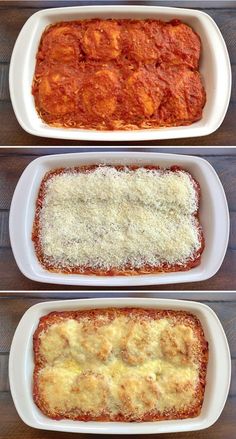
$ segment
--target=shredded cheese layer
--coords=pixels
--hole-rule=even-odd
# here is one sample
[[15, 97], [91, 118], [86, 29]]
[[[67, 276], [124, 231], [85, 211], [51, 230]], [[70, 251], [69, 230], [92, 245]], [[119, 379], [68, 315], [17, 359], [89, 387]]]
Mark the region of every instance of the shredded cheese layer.
[[198, 196], [192, 177], [186, 171], [156, 170], [150, 170], [143, 168], [132, 170], [126, 168], [121, 170], [107, 166], [99, 166], [94, 170], [86, 172], [81, 172], [65, 169], [64, 173], [55, 175], [47, 181], [45, 194], [40, 216], [40, 236], [44, 256], [57, 267], [72, 267], [77, 266], [108, 270], [114, 267], [121, 268], [128, 266], [132, 268], [139, 268], [147, 265], [153, 267], [164, 265], [183, 265], [194, 258], [201, 247], [201, 239], [199, 231], [199, 224], [196, 214], [198, 207]]

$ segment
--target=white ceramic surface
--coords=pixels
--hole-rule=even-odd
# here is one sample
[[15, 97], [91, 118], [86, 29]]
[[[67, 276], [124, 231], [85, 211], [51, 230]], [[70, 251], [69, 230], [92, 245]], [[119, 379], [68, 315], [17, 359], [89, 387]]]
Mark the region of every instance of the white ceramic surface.
[[[18, 121], [24, 130], [32, 134], [44, 137], [79, 140], [104, 141], [129, 141], [178, 138], [201, 136], [207, 135], [215, 131], [221, 124], [225, 116], [229, 102], [231, 90], [231, 68], [227, 49], [223, 38], [214, 20], [207, 14], [197, 10], [191, 9], [151, 6], [125, 5], [71, 7], [41, 10], [30, 17], [23, 27], [16, 41], [11, 60], [9, 79], [11, 101]], [[207, 100], [201, 120], [189, 126], [145, 130], [117, 131], [103, 131], [79, 129], [70, 129], [51, 127], [44, 123], [39, 117], [36, 111], [33, 97], [31, 93], [31, 88], [35, 65], [35, 59], [40, 39], [43, 31], [47, 25], [64, 20], [95, 18], [124, 18], [143, 19], [147, 18], [160, 19], [166, 21], [177, 18], [192, 26], [196, 32], [200, 35], [202, 43], [202, 54], [200, 62], [200, 69], [207, 96]]]
[[[201, 303], [188, 301], [165, 299], [135, 298], [112, 298], [107, 299], [83, 299], [46, 302], [35, 305], [26, 311], [17, 328], [11, 346], [9, 364], [9, 375], [11, 392], [17, 412], [23, 421], [30, 426], [40, 429], [72, 432], [110, 434], [141, 434], [192, 431], [207, 428], [217, 420], [221, 413], [226, 401], [229, 389], [231, 373], [230, 351], [224, 331], [218, 318], [211, 308]], [[32, 338], [40, 317], [52, 311], [99, 308], [106, 307], [137, 307], [182, 310], [190, 311], [200, 319], [207, 340], [209, 344], [209, 359], [207, 371], [207, 381], [203, 406], [199, 416], [191, 419], [152, 422], [134, 423], [112, 422], [86, 422], [66, 420], [55, 421], [43, 415], [33, 402], [32, 393], [32, 376], [34, 364], [33, 359]]]
[[[11, 205], [9, 222], [10, 226], [10, 237], [12, 248], [18, 267], [26, 277], [36, 281], [69, 285], [120, 286], [152, 285], [200, 281], [210, 278], [217, 272], [223, 261], [227, 247], [229, 234], [229, 216], [227, 202], [223, 188], [217, 174], [208, 162], [198, 157], [183, 155], [156, 153], [128, 152], [101, 152], [99, 153], [79, 153], [45, 156], [39, 158], [30, 163], [21, 176], [14, 193]], [[188, 271], [172, 273], [162, 273], [146, 275], [126, 276], [102, 276], [52, 273], [42, 268], [37, 259], [31, 239], [32, 226], [35, 212], [35, 205], [41, 181], [47, 171], [60, 167], [66, 167], [100, 163], [115, 164], [159, 165], [164, 168], [173, 165], [181, 166], [190, 172], [201, 185], [200, 220], [203, 227], [205, 239], [205, 246], [200, 265]]]

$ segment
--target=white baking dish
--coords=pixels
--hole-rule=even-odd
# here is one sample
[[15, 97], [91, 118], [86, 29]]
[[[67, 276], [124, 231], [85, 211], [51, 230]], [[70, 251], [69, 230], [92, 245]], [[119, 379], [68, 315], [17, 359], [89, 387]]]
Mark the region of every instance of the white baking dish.
[[[72, 285], [90, 285], [99, 286], [103, 285], [118, 286], [124, 286], [169, 284], [174, 283], [201, 281], [211, 277], [217, 272], [221, 265], [227, 248], [229, 233], [229, 216], [226, 198], [222, 185], [215, 171], [207, 161], [198, 157], [182, 155], [158, 153], [120, 152], [103, 152], [101, 153], [80, 153], [45, 156], [39, 158], [30, 163], [21, 176], [14, 193], [11, 206], [9, 222], [10, 226], [10, 238], [13, 252], [18, 266], [24, 275], [30, 279], [42, 282]], [[66, 167], [100, 163], [115, 164], [159, 165], [164, 168], [176, 164], [190, 171], [200, 184], [202, 193], [200, 207], [200, 221], [203, 227], [205, 239], [205, 247], [200, 265], [186, 272], [161, 273], [146, 275], [124, 276], [102, 276], [54, 273], [44, 270], [37, 260], [31, 238], [32, 227], [35, 211], [35, 205], [41, 180], [47, 171], [60, 167]]]
[[[18, 121], [24, 130], [32, 134], [45, 137], [75, 140], [106, 141], [130, 141], [179, 138], [209, 135], [216, 130], [221, 124], [225, 116], [229, 102], [231, 90], [231, 71], [229, 58], [226, 46], [220, 31], [212, 18], [205, 13], [191, 9], [150, 6], [122, 5], [70, 7], [42, 10], [32, 15], [24, 25], [17, 39], [12, 55], [10, 67], [10, 92], [13, 108]], [[202, 52], [200, 68], [207, 96], [207, 102], [203, 112], [203, 118], [190, 126], [155, 129], [128, 131], [104, 131], [50, 127], [41, 120], [36, 111], [31, 90], [32, 81], [35, 67], [35, 59], [40, 39], [43, 31], [47, 25], [60, 21], [91, 18], [124, 18], [143, 19], [147, 18], [160, 19], [167, 21], [174, 18], [180, 19], [194, 28], [201, 38], [202, 44]]]
[[[141, 434], [192, 431], [207, 428], [217, 420], [221, 413], [226, 401], [229, 389], [231, 373], [230, 351], [224, 331], [219, 320], [210, 307], [200, 303], [188, 301], [165, 299], [135, 298], [110, 298], [108, 299], [86, 299], [68, 300], [40, 303], [28, 309], [22, 318], [16, 330], [11, 346], [9, 364], [9, 373], [11, 393], [18, 413], [22, 420], [29, 426], [40, 429], [82, 433], [121, 434]], [[52, 311], [115, 307], [135, 307], [187, 310], [193, 313], [200, 319], [206, 338], [209, 343], [209, 359], [207, 371], [207, 381], [203, 406], [199, 416], [191, 419], [151, 422], [134, 423], [112, 422], [86, 422], [66, 420], [55, 421], [43, 415], [33, 402], [32, 393], [32, 376], [34, 364], [33, 359], [32, 338], [40, 317]]]

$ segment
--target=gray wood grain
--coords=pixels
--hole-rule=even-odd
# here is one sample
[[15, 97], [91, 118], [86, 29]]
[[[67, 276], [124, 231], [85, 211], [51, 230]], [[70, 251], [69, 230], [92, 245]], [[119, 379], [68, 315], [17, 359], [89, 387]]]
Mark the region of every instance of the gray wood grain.
[[[10, 248], [9, 226], [9, 212], [0, 210], [0, 248]], [[229, 248], [233, 250], [236, 250], [236, 212], [232, 211], [234, 212], [230, 212], [230, 222], [231, 224], [229, 242]]]
[[[32, 429], [25, 424], [23, 422], [19, 417], [14, 406], [10, 393], [6, 392], [0, 392], [0, 410], [1, 416], [0, 439], [66, 439], [74, 439], [75, 435], [74, 433], [64, 433]], [[165, 434], [152, 435], [151, 437], [155, 439], [182, 439], [234, 439], [236, 428], [236, 419], [235, 415], [236, 397], [230, 397], [227, 401], [223, 412], [217, 422], [213, 426], [208, 429], [197, 432], [192, 432], [168, 434], [168, 436]], [[93, 439], [93, 435], [77, 433], [76, 437], [83, 439]], [[146, 439], [147, 435], [138, 435], [139, 439]], [[111, 439], [115, 436], [110, 435], [106, 435], [106, 439]], [[127, 438], [130, 436], [117, 436], [117, 438]], [[104, 435], [97, 435], [96, 437], [104, 438]]]
[[[14, 154], [9, 154], [9, 149], [0, 149], [0, 209], [9, 209], [13, 193], [18, 180], [20, 176], [28, 164], [38, 156], [43, 155], [48, 152], [42, 148], [41, 154], [32, 155], [35, 149], [30, 149], [24, 155], [21, 150], [22, 149], [16, 150]], [[217, 172], [224, 187], [229, 205], [231, 211], [236, 211], [236, 193], [235, 189], [236, 183], [236, 175], [235, 171], [236, 167], [236, 150], [227, 150], [227, 155], [225, 154], [225, 150], [221, 148], [221, 155], [210, 155], [205, 157]], [[168, 151], [169, 153], [174, 152], [196, 155], [195, 150], [190, 148], [185, 150], [177, 149], [160, 150], [157, 148], [149, 148], [145, 151], [156, 152], [163, 152]], [[55, 153], [78, 152], [70, 149], [64, 149], [62, 150], [54, 148]], [[86, 151], [96, 151], [96, 149], [88, 149], [87, 147]], [[204, 149], [201, 149], [202, 153], [201, 155], [204, 159]], [[50, 149], [50, 153], [54, 152]], [[79, 151], [85, 151], [85, 149]]]
[[[1, 146], [56, 146], [54, 145], [63, 146], [86, 147], [95, 145], [95, 142], [61, 140], [59, 139], [50, 139], [37, 136], [33, 136], [22, 129], [18, 123], [15, 116], [10, 102], [6, 101], [1, 101], [0, 106], [1, 134], [0, 143]], [[230, 103], [225, 119], [219, 129], [213, 133], [207, 136], [181, 139], [155, 140], [146, 142], [142, 141], [136, 142], [129, 142], [129, 147], [138, 146], [154, 147], [165, 146], [207, 146], [235, 146], [236, 130], [236, 126], [235, 122], [236, 118], [236, 104]], [[119, 146], [124, 146], [124, 142], [110, 142], [106, 145]], [[104, 147], [104, 142], [96, 142], [96, 146]]]
[[[236, 280], [236, 274], [235, 270], [236, 262], [236, 251], [234, 250], [228, 249], [225, 259], [218, 273], [208, 280], [200, 282], [168, 285], [157, 285], [137, 287], [129, 287], [130, 291], [147, 291], [147, 287], [150, 292], [152, 291], [171, 290], [175, 291], [190, 290], [197, 291], [201, 290], [206, 291], [214, 291], [235, 290]], [[65, 286], [61, 285], [46, 284], [32, 281], [24, 276], [19, 270], [16, 264], [11, 250], [7, 248], [0, 249], [0, 262], [1, 284], [1, 291], [29, 290], [27, 291], [36, 290], [41, 291], [53, 290], [57, 291], [64, 290]], [[74, 290], [78, 291], [82, 290], [99, 291], [104, 291], [111, 290], [111, 287], [94, 287], [66, 286], [66, 290]], [[119, 291], [126, 290], [126, 288], [119, 287]]]
[[[9, 359], [9, 355], [8, 353], [6, 354], [0, 354], [0, 393], [3, 392], [9, 392], [10, 388], [8, 372], [9, 371], [8, 366]], [[230, 397], [234, 396], [235, 398], [236, 394], [236, 359], [232, 359], [231, 365], [232, 369], [232, 378], [230, 387], [229, 394]]]
[[0, 211], [0, 248], [3, 247], [8, 247], [10, 246], [9, 231], [9, 224], [8, 226], [9, 220], [9, 212], [7, 211]]

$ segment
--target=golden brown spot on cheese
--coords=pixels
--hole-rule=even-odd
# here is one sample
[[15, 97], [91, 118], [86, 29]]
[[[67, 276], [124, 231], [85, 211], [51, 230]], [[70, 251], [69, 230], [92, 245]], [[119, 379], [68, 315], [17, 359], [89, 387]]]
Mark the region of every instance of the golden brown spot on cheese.
[[189, 415], [198, 414], [202, 403], [205, 382], [206, 346], [198, 321], [188, 314], [172, 311], [130, 309], [112, 309], [75, 312], [55, 313], [43, 318], [41, 329], [34, 337], [35, 347], [34, 400], [41, 410], [50, 417], [88, 420], [92, 419], [134, 421], [159, 419], [163, 417], [167, 419], [177, 416], [181, 418]]
[[148, 412], [156, 408], [159, 394], [158, 386], [156, 382], [151, 378], [145, 377], [139, 377], [130, 375], [124, 378], [119, 384], [119, 396], [121, 405], [124, 412], [128, 414]]
[[90, 333], [86, 331], [83, 331], [81, 341], [81, 347], [83, 350], [87, 358], [93, 360], [95, 357], [100, 360], [104, 362], [107, 361], [110, 356], [112, 349], [112, 344], [105, 335], [101, 334], [99, 330], [98, 331]]
[[73, 404], [75, 403], [72, 393], [72, 386], [77, 376], [77, 373], [67, 369], [58, 367], [52, 367], [48, 366], [40, 371], [38, 378], [38, 384], [39, 392], [41, 396], [43, 406], [53, 414], [53, 415], [58, 412], [64, 412], [69, 411], [73, 408]]
[[161, 346], [164, 357], [176, 364], [189, 364], [192, 360], [194, 354], [193, 349], [194, 343], [196, 343], [196, 339], [195, 341], [192, 329], [183, 325], [177, 325], [172, 327], [165, 329], [161, 335]]
[[100, 412], [107, 411], [108, 407], [109, 390], [109, 386], [106, 378], [102, 375], [94, 372], [86, 371], [78, 376], [75, 381], [72, 387], [72, 392], [75, 392], [79, 402], [79, 407], [82, 412], [95, 414], [99, 414]]
[[131, 324], [123, 341], [122, 354], [123, 360], [127, 362], [128, 364], [133, 365], [141, 364], [147, 360], [153, 354], [152, 347], [152, 329], [150, 323], [147, 321], [135, 322], [134, 320]]

